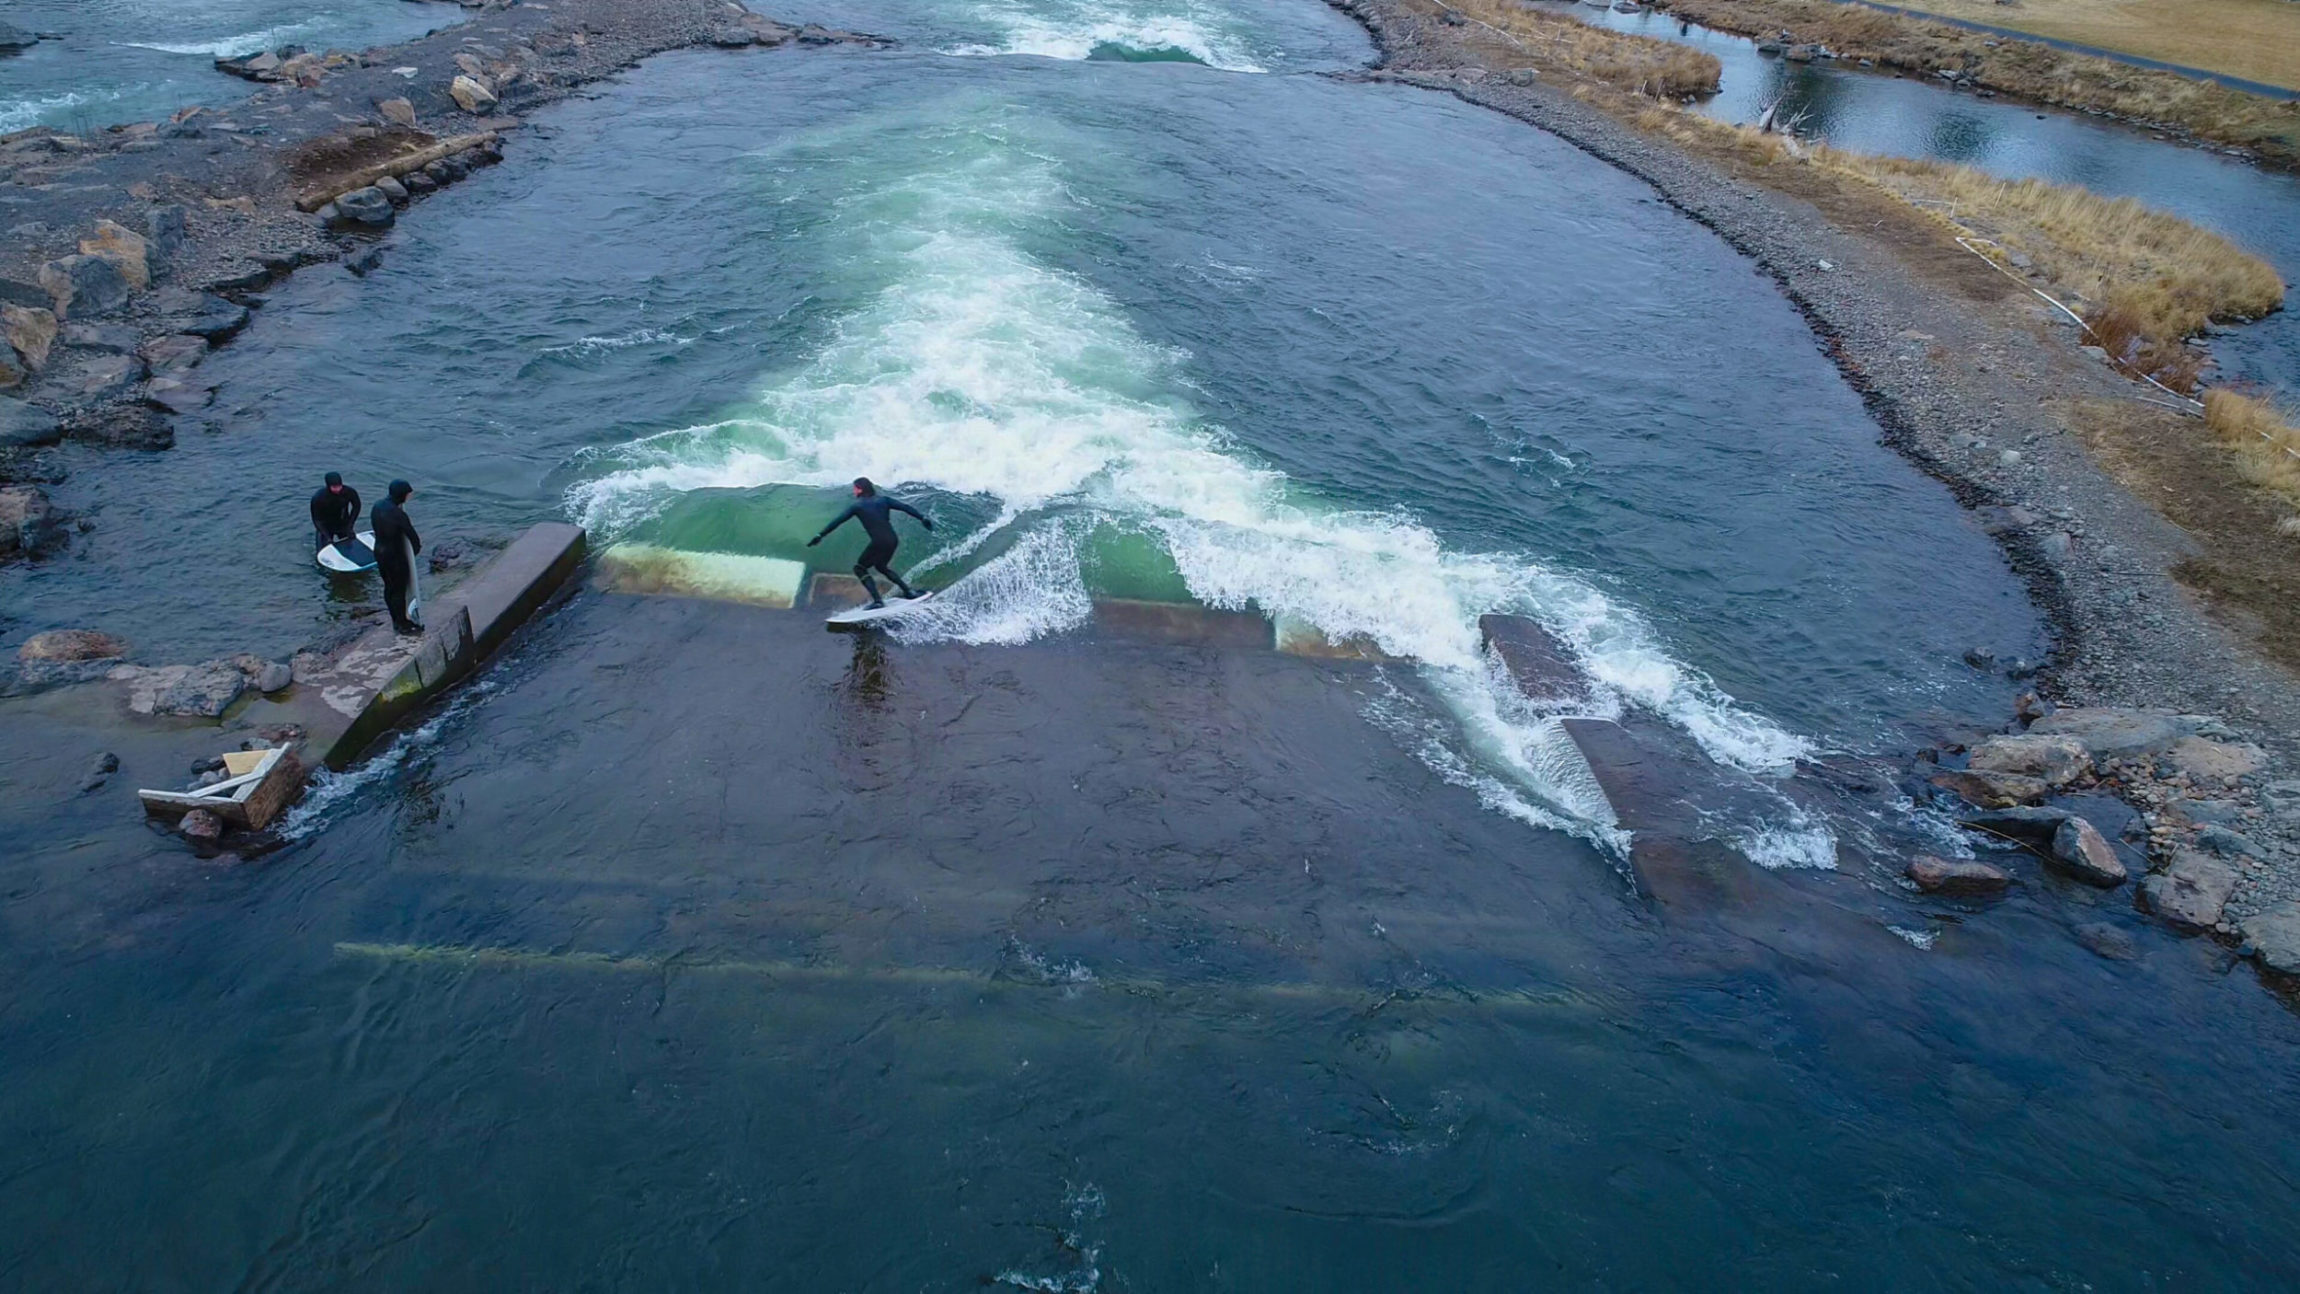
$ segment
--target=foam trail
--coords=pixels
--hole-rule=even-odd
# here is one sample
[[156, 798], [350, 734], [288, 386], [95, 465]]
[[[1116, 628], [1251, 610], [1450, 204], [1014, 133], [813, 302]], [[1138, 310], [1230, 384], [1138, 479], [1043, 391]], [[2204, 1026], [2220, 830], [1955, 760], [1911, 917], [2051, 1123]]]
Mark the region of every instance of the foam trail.
[[1034, 3], [989, 3], [978, 8], [971, 17], [1000, 33], [993, 41], [957, 45], [944, 51], [956, 55], [1026, 55], [1074, 61], [1112, 54], [1128, 58], [1171, 56], [1171, 51], [1220, 70], [1251, 73], [1268, 71], [1236, 17], [1218, 6], [1193, 0], [1168, 7], [1141, 0], [1038, 0]]
[[238, 57], [276, 48], [316, 29], [317, 23], [305, 21], [280, 25], [251, 32], [207, 40], [172, 43], [132, 41], [118, 43], [126, 46], [168, 53], [217, 57]]
[[[1301, 620], [1337, 639], [1361, 636], [1392, 656], [1417, 662], [1459, 727], [1423, 758], [1502, 812], [1545, 824], [1580, 823], [1595, 840], [1615, 831], [1610, 811], [1552, 716], [1534, 711], [1485, 657], [1476, 620], [1489, 610], [1533, 615], [1569, 641], [1593, 671], [1603, 706], [1635, 705], [1667, 718], [1717, 761], [1756, 773], [1784, 772], [1808, 744], [1737, 703], [1698, 671], [1673, 657], [1643, 619], [1587, 583], [1520, 554], [1451, 551], [1429, 527], [1403, 512], [1341, 509], [1250, 458], [1182, 399], [1184, 356], [1148, 342], [1094, 285], [1028, 255], [1022, 232], [1068, 214], [1074, 204], [1048, 150], [1006, 125], [954, 114], [859, 143], [851, 132], [828, 132], [813, 146], [779, 153], [776, 183], [818, 186], [839, 211], [844, 263], [872, 283], [813, 354], [720, 418], [589, 456], [568, 504], [589, 527], [612, 534], [641, 524], [686, 491], [794, 484], [835, 489], [856, 475], [995, 501], [1003, 528], [1058, 510], [1068, 523], [1044, 521], [897, 631], [909, 637], [1012, 643], [1081, 624], [1089, 611], [1078, 549], [1096, 520], [1158, 541], [1196, 600]], [[1819, 857], [1826, 834], [1751, 840], [1783, 856]], [[890, 139], [920, 155], [890, 168]]]

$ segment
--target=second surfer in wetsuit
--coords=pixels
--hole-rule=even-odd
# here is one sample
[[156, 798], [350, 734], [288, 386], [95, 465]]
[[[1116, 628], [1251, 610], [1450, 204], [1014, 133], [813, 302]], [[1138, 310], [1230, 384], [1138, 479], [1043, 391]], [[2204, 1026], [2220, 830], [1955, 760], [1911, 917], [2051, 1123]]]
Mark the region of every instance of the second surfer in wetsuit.
[[915, 518], [930, 532], [934, 529], [932, 521], [910, 505], [878, 493], [869, 478], [857, 478], [852, 484], [855, 502], [807, 543], [812, 548], [850, 519], [860, 520], [869, 542], [854, 567], [854, 573], [869, 595], [871, 609], [882, 608], [884, 603], [870, 572], [876, 570], [892, 580], [904, 598], [912, 599], [920, 596], [888, 566], [900, 542], [891, 523], [891, 512], [898, 510]]

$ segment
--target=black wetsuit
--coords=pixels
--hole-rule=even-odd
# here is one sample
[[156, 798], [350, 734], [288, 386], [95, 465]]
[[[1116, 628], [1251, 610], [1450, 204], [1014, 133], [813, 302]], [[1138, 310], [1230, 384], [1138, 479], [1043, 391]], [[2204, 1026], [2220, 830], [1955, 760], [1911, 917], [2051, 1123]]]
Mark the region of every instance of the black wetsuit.
[[419, 555], [422, 541], [400, 504], [388, 501], [374, 509], [372, 520], [377, 567], [384, 583], [385, 601], [395, 628], [406, 630], [415, 627], [406, 614], [406, 600], [412, 577], [410, 551]]
[[930, 532], [934, 523], [914, 508], [881, 493], [858, 499], [810, 541], [810, 546], [826, 537], [850, 519], [859, 520], [870, 541], [854, 566], [854, 573], [876, 604], [880, 598], [870, 572], [874, 570], [884, 574], [909, 598], [917, 595], [888, 565], [900, 544], [891, 521], [891, 512], [898, 510], [915, 518]]
[[310, 511], [315, 531], [315, 549], [323, 548], [332, 543], [354, 537], [356, 520], [361, 510], [361, 499], [356, 490], [346, 485], [334, 493], [324, 486], [310, 498]]

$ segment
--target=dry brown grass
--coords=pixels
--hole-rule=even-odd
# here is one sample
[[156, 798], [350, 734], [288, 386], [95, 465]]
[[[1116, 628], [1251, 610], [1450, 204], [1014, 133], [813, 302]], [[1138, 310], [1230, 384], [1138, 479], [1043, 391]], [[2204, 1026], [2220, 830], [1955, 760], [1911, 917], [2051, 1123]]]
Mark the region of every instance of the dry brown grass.
[[2293, 416], [2266, 398], [2219, 387], [2204, 394], [2205, 423], [2235, 456], [2238, 473], [2255, 485], [2275, 492], [2294, 504], [2300, 506], [2300, 427], [2295, 427]]
[[1993, 0], [1898, 0], [1904, 7], [2155, 59], [2300, 90], [2300, 7], [2289, 0], [2021, 0], [2012, 6]]
[[1457, 0], [1449, 6], [1500, 39], [1484, 42], [1508, 65], [1574, 76], [1647, 97], [1676, 99], [1718, 91], [1722, 66], [1715, 56], [1674, 43], [1594, 27], [1562, 14], [1528, 7], [1513, 0]]
[[2171, 73], [2133, 67], [2115, 61], [1826, 0], [1668, 0], [1670, 13], [1719, 29], [1754, 36], [1789, 31], [1799, 43], [1822, 43], [1846, 58], [1869, 58], [1884, 66], [1929, 75], [1944, 69], [1965, 71], [1981, 87], [2048, 104], [2162, 124], [2206, 140], [2245, 148], [2282, 167], [2300, 167], [2300, 104], [2274, 100]]

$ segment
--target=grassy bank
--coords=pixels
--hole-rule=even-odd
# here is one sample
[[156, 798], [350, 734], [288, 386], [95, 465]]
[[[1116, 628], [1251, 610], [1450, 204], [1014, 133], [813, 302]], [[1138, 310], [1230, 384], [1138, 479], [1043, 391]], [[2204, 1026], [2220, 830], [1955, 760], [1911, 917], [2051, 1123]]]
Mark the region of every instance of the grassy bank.
[[1974, 85], [2036, 102], [2163, 125], [2202, 140], [2242, 148], [2283, 169], [2300, 169], [2300, 103], [2269, 99], [2171, 73], [2133, 67], [2110, 60], [1826, 0], [1668, 0], [1668, 12], [1717, 29], [1753, 36], [1773, 36], [1786, 31], [1796, 43], [1818, 43], [1846, 58], [1867, 58], [1883, 66], [1927, 76], [1946, 70], [1966, 74]]
[[[2209, 391], [2204, 397], [2206, 425], [2234, 456], [2239, 474], [2255, 485], [2274, 492], [2295, 508], [2300, 508], [2300, 431], [2291, 415], [2267, 399], [2223, 388]], [[2278, 528], [2300, 537], [2300, 516], [2285, 518]]]
[[1568, 75], [1639, 95], [1676, 98], [1718, 91], [1722, 66], [1715, 56], [1670, 42], [1603, 30], [1551, 11], [1527, 7], [1516, 0], [1458, 0], [1440, 8], [1502, 38], [1490, 52], [1502, 67]]
[[2010, 5], [1997, 0], [1895, 0], [1901, 7], [2155, 59], [2291, 89], [2300, 89], [2300, 7], [2289, 0], [2022, 0]]

